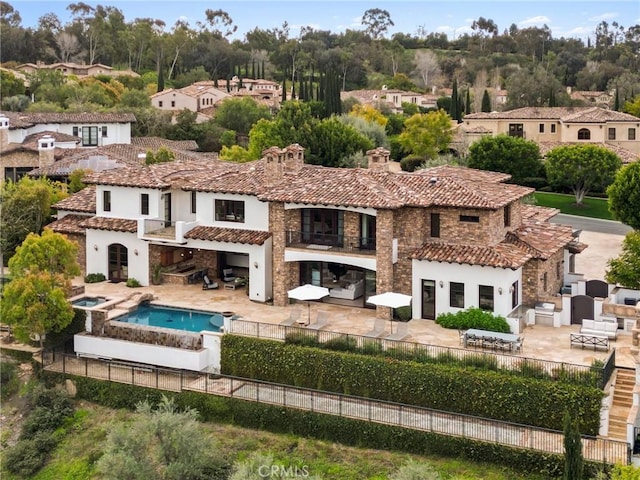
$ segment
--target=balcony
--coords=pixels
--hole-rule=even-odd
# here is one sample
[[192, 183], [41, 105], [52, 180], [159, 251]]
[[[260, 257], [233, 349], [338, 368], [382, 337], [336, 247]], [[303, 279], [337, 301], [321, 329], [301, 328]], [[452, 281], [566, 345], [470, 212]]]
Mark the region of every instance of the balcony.
[[315, 250], [336, 253], [361, 254], [375, 256], [376, 252], [376, 242], [375, 238], [359, 237], [351, 237], [342, 235], [320, 234], [298, 231], [286, 231], [286, 247]]
[[157, 219], [138, 219], [138, 238], [146, 240], [177, 244], [183, 244], [187, 243], [184, 236], [187, 232], [197, 226], [199, 222], [174, 221], [176, 222]]

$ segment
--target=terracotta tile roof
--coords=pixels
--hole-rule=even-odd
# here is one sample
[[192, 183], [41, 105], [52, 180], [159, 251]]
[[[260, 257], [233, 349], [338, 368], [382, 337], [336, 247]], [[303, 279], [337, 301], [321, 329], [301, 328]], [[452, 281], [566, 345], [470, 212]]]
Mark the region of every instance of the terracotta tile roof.
[[78, 137], [60, 132], [52, 131], [44, 131], [32, 134], [25, 137], [22, 143], [23, 147], [38, 150], [38, 140], [47, 135], [52, 137], [57, 142], [63, 142], [67, 143], [72, 142], [78, 144], [80, 141], [79, 137]]
[[511, 175], [506, 173], [496, 172], [449, 165], [438, 166], [420, 170], [417, 173], [421, 175], [437, 176], [447, 176], [460, 178], [473, 181], [492, 182], [496, 183], [505, 182], [511, 179]]
[[442, 262], [515, 269], [522, 267], [532, 256], [515, 245], [503, 242], [495, 246], [461, 245], [457, 244], [450, 244], [439, 242], [427, 242], [409, 256], [413, 259]]
[[51, 207], [57, 210], [60, 210], [77, 212], [92, 213], [96, 213], [96, 187], [91, 185], [83, 189], [58, 202]]
[[204, 226], [197, 226], [185, 234], [186, 239], [213, 241], [235, 243], [258, 245], [263, 245], [267, 239], [272, 236], [270, 232], [262, 231]]
[[570, 243], [574, 241], [573, 230], [571, 226], [557, 224], [536, 222], [528, 222], [513, 232], [509, 232], [506, 237], [506, 241], [517, 245], [530, 253], [534, 258], [547, 259], [561, 248], [567, 247]]
[[559, 120], [566, 123], [596, 123], [612, 121], [621, 122], [637, 122], [638, 118], [628, 114], [605, 109], [597, 107], [525, 107], [517, 109], [500, 112], [482, 112], [466, 115], [464, 120], [477, 119], [536, 119]]
[[162, 145], [170, 149], [190, 151], [196, 151], [200, 148], [195, 140], [188, 140], [176, 141], [158, 137], [131, 137], [131, 144], [149, 150], [158, 150]]
[[554, 216], [560, 213], [560, 209], [531, 205], [523, 204], [521, 207], [521, 213], [523, 221], [536, 222], [543, 222], [547, 221]]
[[14, 112], [2, 111], [1, 114], [9, 118], [9, 129], [26, 128], [37, 124], [56, 123], [64, 124], [69, 123], [121, 123], [136, 122], [135, 114], [129, 113], [64, 113], [42, 113]]
[[[624, 164], [631, 163], [640, 160], [640, 155], [634, 152], [619, 146], [607, 143], [588, 142], [587, 145], [595, 145], [603, 147], [618, 155]], [[552, 149], [560, 146], [575, 145], [585, 145], [585, 142], [538, 142], [540, 152], [543, 157]]]
[[100, 230], [135, 233], [137, 232], [137, 221], [128, 219], [104, 217], [92, 217], [80, 223], [80, 226], [86, 228]]
[[209, 192], [228, 193], [255, 195], [263, 190], [263, 182], [264, 162], [238, 163], [219, 161], [216, 169], [212, 169], [203, 173], [199, 178], [194, 180], [190, 187], [184, 189]]
[[85, 235], [87, 230], [79, 225], [89, 218], [87, 216], [81, 215], [69, 214], [60, 219], [54, 221], [47, 225], [46, 228], [49, 228], [56, 232], [60, 233], [71, 234], [76, 234]]

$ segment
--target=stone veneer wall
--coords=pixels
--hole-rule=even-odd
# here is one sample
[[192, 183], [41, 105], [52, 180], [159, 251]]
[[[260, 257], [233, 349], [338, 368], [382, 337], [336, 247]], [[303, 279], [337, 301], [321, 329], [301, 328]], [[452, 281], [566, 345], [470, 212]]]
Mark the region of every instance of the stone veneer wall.
[[104, 324], [104, 336], [110, 338], [134, 342], [178, 348], [190, 350], [198, 350], [202, 348], [202, 338], [199, 333], [183, 331], [172, 331], [168, 329], [139, 325], [135, 325], [113, 321], [109, 321]]
[[[547, 260], [535, 259], [531, 260], [524, 265], [522, 273], [523, 282], [522, 289], [522, 305], [533, 305], [539, 298], [543, 298], [557, 294], [563, 285], [563, 267], [564, 249], [560, 249]], [[547, 290], [544, 289], [544, 274], [547, 273]], [[557, 276], [557, 265], [560, 261], [560, 277]]]
[[82, 234], [65, 233], [65, 237], [76, 244], [78, 248], [78, 253], [77, 257], [80, 267], [82, 276], [84, 276], [89, 272], [86, 272], [86, 236]]
[[360, 236], [360, 214], [356, 212], [349, 211], [345, 211], [343, 220], [344, 222], [343, 226], [344, 228], [344, 236], [348, 237], [347, 241], [352, 241], [356, 238]]
[[0, 157], [0, 166], [5, 167], [27, 167], [38, 168], [39, 164], [39, 156], [38, 152], [30, 151], [17, 151], [11, 153], [5, 154]]
[[277, 306], [284, 306], [288, 304], [287, 290], [291, 288], [295, 279], [291, 278], [290, 271], [293, 268], [284, 261], [284, 254], [286, 245], [285, 241], [286, 229], [286, 216], [292, 216], [292, 211], [285, 211], [283, 203], [270, 202], [269, 209], [270, 228], [272, 233], [273, 243], [272, 249], [273, 281], [273, 303]]
[[[444, 242], [458, 244], [470, 244], [495, 245], [504, 239], [507, 231], [515, 227], [504, 228], [504, 214], [502, 209], [496, 211], [472, 209], [436, 208], [428, 212], [440, 213], [440, 240]], [[460, 215], [479, 216], [479, 223], [465, 222], [460, 221]], [[426, 234], [429, 235], [428, 229]]]
[[[392, 255], [393, 249], [394, 227], [394, 212], [391, 210], [378, 210], [377, 214], [376, 229], [376, 264], [377, 268], [376, 275], [376, 292], [381, 293], [393, 291], [395, 275]], [[386, 319], [391, 318], [392, 310], [385, 307], [377, 307], [377, 317]]]

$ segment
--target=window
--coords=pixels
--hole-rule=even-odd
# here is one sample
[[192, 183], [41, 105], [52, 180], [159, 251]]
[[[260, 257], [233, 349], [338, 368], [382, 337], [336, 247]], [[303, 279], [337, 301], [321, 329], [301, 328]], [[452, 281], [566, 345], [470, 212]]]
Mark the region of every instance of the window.
[[175, 107], [175, 102], [173, 99], [171, 102], [171, 106], [172, 108]]
[[103, 191], [103, 210], [107, 212], [111, 211], [111, 192], [109, 191]]
[[539, 133], [544, 133], [545, 131], [545, 127], [544, 123], [540, 123], [539, 126]]
[[518, 299], [519, 295], [518, 288], [518, 281], [515, 281], [510, 288], [511, 296], [512, 309], [517, 307], [518, 305]]
[[457, 308], [465, 308], [464, 293], [464, 283], [450, 282], [450, 306]]
[[556, 278], [559, 279], [561, 278], [562, 270], [562, 264], [559, 260], [556, 264]]
[[98, 146], [98, 126], [93, 126], [91, 127], [82, 127], [82, 146]]
[[461, 222], [474, 223], [479, 223], [479, 216], [465, 215], [460, 215], [459, 217], [459, 221]]
[[494, 310], [494, 286], [489, 286], [479, 285], [479, 308], [483, 310], [492, 311]]
[[629, 128], [628, 131], [628, 140], [636, 140], [636, 129], [634, 128]]
[[163, 101], [159, 101], [158, 103], [158, 107], [161, 108], [163, 107]]
[[431, 213], [431, 215], [430, 236], [434, 238], [439, 238], [440, 236], [440, 214], [438, 213]]
[[107, 126], [102, 126], [102, 128], [101, 133], [103, 138], [108, 136], [108, 130]]
[[509, 124], [509, 130], [508, 134], [509, 136], [520, 137], [524, 137], [523, 124]]
[[550, 129], [551, 133], [556, 133], [556, 124], [551, 124], [551, 128]]
[[194, 214], [196, 213], [196, 193], [197, 192], [193, 191], [191, 193], [191, 199], [190, 203], [191, 207], [191, 213]]
[[616, 129], [614, 128], [609, 128], [608, 131], [608, 140], [615, 140], [616, 138]]
[[72, 132], [73, 136], [79, 136], [79, 127], [75, 126], [73, 127], [72, 128]]
[[504, 209], [504, 226], [508, 228], [511, 224], [511, 205], [506, 205]]
[[545, 291], [546, 292], [548, 288], [548, 276], [547, 272], [544, 272], [542, 279], [543, 285], [543, 291]]
[[244, 201], [224, 200], [215, 200], [215, 217], [216, 221], [226, 221], [244, 223]]
[[578, 130], [578, 140], [590, 140], [590, 130], [585, 128]]
[[142, 215], [148, 215], [149, 213], [149, 194], [143, 193], [140, 197], [140, 210]]

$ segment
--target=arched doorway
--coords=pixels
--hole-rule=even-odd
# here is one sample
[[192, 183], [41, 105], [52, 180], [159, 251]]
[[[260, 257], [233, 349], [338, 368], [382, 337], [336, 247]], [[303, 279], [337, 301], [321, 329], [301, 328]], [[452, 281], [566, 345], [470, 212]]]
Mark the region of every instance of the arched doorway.
[[126, 281], [128, 278], [128, 250], [123, 244], [111, 244], [108, 248], [108, 270], [109, 274], [108, 277], [109, 281], [116, 282]]

